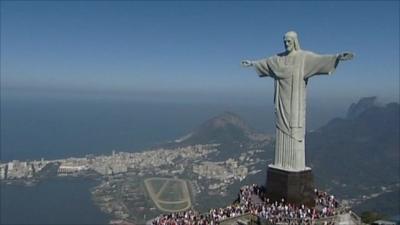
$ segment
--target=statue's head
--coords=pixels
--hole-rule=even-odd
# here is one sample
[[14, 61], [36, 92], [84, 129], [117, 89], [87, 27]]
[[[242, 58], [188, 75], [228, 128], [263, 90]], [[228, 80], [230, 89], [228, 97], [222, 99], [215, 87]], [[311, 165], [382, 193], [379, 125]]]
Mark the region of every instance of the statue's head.
[[300, 50], [300, 46], [299, 44], [298, 37], [297, 33], [293, 31], [288, 31], [284, 36], [284, 44], [286, 51], [286, 52], [291, 53], [292, 51], [296, 51]]

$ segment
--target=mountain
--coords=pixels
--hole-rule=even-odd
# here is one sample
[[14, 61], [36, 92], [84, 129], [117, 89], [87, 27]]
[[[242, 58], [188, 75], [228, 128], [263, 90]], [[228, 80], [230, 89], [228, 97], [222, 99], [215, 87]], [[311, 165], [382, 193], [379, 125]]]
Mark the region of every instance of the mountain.
[[195, 144], [214, 143], [218, 143], [222, 144], [227, 143], [243, 143], [253, 141], [261, 141], [270, 140], [270, 136], [263, 134], [258, 133], [245, 122], [242, 118], [235, 114], [231, 112], [225, 112], [217, 116], [208, 120], [188, 134], [183, 137], [176, 140], [175, 142], [180, 143]]
[[[375, 102], [375, 97], [362, 99], [357, 103], [351, 105], [346, 118], [336, 118], [332, 120], [324, 126], [313, 132], [307, 133], [306, 144], [306, 155], [308, 164], [312, 167], [317, 185], [329, 188], [337, 195], [342, 198], [351, 198], [363, 196], [376, 196], [380, 193], [384, 193], [388, 197], [387, 189], [398, 190], [400, 173], [399, 160], [400, 155], [399, 138], [399, 103], [390, 103], [383, 106], [378, 106]], [[373, 205], [371, 199], [367, 201], [369, 205]], [[399, 207], [398, 202], [392, 207]]]
[[[246, 121], [245, 121], [239, 116], [231, 112], [225, 112], [208, 120], [182, 137], [177, 139], [173, 142], [168, 143], [167, 146], [171, 147], [171, 146], [175, 147], [199, 144], [220, 144], [219, 149], [222, 153], [215, 160], [224, 160], [230, 157], [238, 156], [241, 152], [246, 151], [255, 147], [266, 149], [270, 145], [273, 138], [271, 135], [260, 133], [251, 128]], [[268, 151], [270, 156], [274, 152]]]
[[356, 103], [352, 103], [347, 113], [347, 118], [352, 119], [356, 118], [357, 117], [361, 114], [368, 109], [372, 107], [377, 106], [376, 101], [377, 97], [375, 96], [371, 96], [373, 97], [366, 97], [361, 99]]

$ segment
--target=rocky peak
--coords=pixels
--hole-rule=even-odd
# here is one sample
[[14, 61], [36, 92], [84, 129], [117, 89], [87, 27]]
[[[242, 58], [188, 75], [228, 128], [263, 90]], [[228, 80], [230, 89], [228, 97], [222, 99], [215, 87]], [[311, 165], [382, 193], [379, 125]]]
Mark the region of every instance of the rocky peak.
[[377, 97], [375, 96], [371, 96], [373, 97], [368, 97], [362, 98], [356, 103], [352, 103], [348, 110], [347, 115], [347, 119], [352, 119], [356, 118], [361, 114], [368, 109], [372, 107], [377, 106], [376, 101]]

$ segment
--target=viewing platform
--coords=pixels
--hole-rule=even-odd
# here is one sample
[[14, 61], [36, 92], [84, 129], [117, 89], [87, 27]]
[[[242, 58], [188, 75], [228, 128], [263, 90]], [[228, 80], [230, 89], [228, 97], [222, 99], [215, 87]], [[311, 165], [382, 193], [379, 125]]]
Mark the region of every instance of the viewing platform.
[[[221, 225], [282, 225], [303, 224], [295, 221], [285, 222], [278, 222], [274, 223], [260, 217], [251, 213], [247, 213], [242, 215], [226, 219], [218, 222]], [[348, 211], [343, 211], [336, 215], [324, 218], [316, 219], [309, 223], [304, 224], [323, 225], [359, 225], [363, 224], [360, 217], [358, 217], [355, 213], [350, 210], [346, 210]]]
[[260, 225], [271, 225], [275, 224], [284, 225], [327, 225], [332, 224], [355, 225], [362, 224], [361, 219], [347, 207], [340, 205], [333, 195], [321, 191], [315, 190], [315, 206], [309, 207], [304, 204], [295, 204], [287, 202], [283, 199], [280, 201], [270, 201], [264, 187], [254, 184], [243, 186], [240, 190], [238, 199], [234, 203], [223, 208], [210, 209], [208, 213], [202, 214], [194, 210], [191, 210], [164, 215], [158, 217], [152, 221], [152, 225], [181, 224], [193, 223], [200, 224], [222, 224], [226, 225], [241, 224], [251, 225], [255, 224]]

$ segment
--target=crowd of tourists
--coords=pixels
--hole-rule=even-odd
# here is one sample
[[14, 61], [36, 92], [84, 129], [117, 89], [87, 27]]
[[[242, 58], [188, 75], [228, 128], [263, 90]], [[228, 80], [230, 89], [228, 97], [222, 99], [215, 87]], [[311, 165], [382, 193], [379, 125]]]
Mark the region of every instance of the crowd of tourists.
[[280, 201], [270, 201], [263, 187], [262, 187], [255, 184], [243, 186], [240, 190], [237, 200], [232, 204], [224, 208], [211, 209], [208, 213], [202, 214], [194, 210], [190, 210], [186, 211], [162, 215], [153, 220], [152, 225], [213, 225], [227, 219], [232, 218], [246, 214], [258, 216], [260, 220], [266, 220], [269, 224], [286, 223], [291, 225], [304, 224], [311, 224], [313, 220], [334, 216], [337, 212], [339, 205], [334, 196], [322, 191], [315, 190], [315, 206], [310, 208], [304, 205], [296, 205], [288, 203], [283, 199]]

